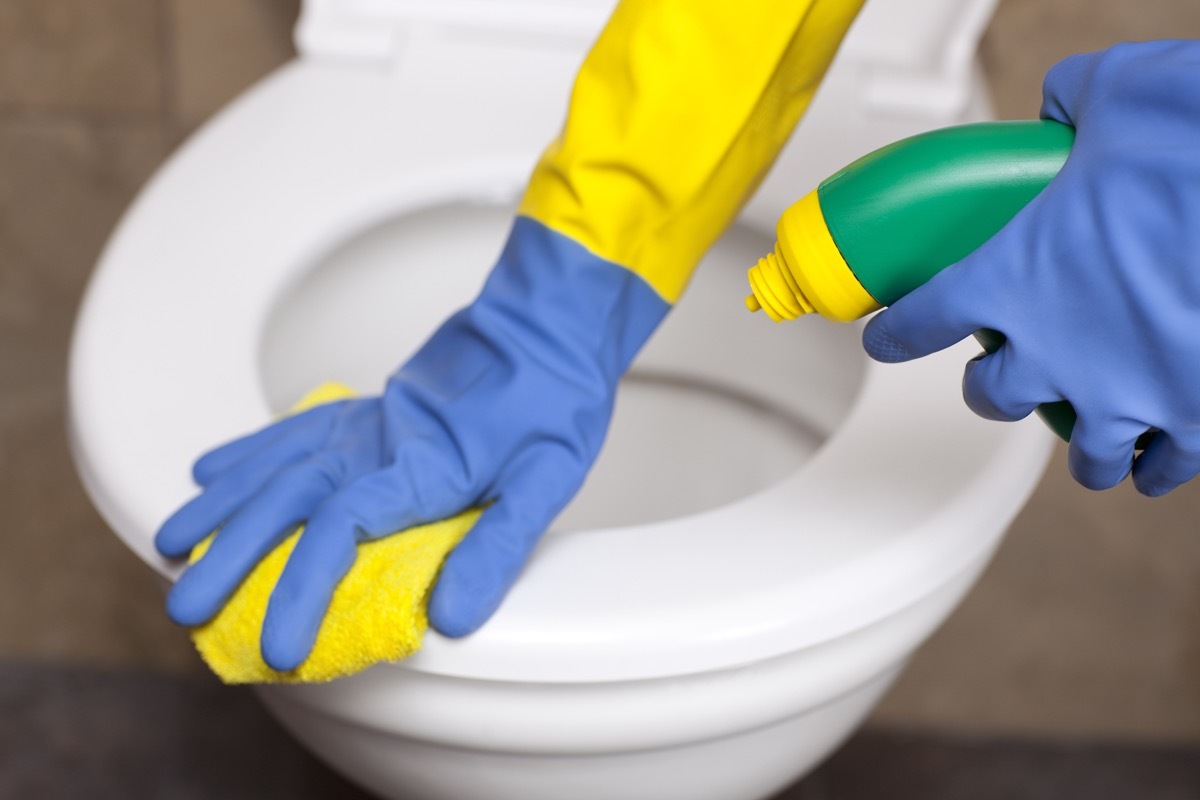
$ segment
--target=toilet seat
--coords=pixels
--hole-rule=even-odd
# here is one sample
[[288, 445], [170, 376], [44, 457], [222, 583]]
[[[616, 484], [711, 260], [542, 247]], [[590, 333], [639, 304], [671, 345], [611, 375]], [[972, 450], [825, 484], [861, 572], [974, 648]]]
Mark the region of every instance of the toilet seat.
[[[167, 577], [179, 570], [154, 553], [151, 540], [160, 520], [195, 491], [188, 477], [191, 459], [214, 443], [265, 424], [272, 416], [259, 381], [256, 347], [269, 308], [320, 254], [380, 219], [448, 201], [509, 199], [561, 121], [563, 106], [543, 98], [564, 97], [581, 52], [571, 49], [529, 49], [497, 43], [426, 41], [416, 38], [405, 61], [420, 80], [400, 80], [385, 71], [303, 59], [285, 67], [224, 111], [177, 153], [143, 193], [105, 249], [75, 331], [70, 378], [72, 443], [84, 482], [107, 521], [138, 555]], [[651, 525], [560, 534], [546, 540], [496, 617], [475, 635], [456, 642], [431, 634], [422, 653], [395, 668], [480, 679], [555, 682], [635, 680], [730, 668], [826, 642], [899, 612], [974, 566], [994, 545], [1040, 474], [1051, 439], [1037, 424], [986, 424], [966, 411], [956, 390], [968, 345], [899, 369], [871, 365], [853, 411], [820, 451], [791, 477], [744, 501], [701, 514]], [[486, 77], [470, 67], [489, 46], [497, 55]], [[445, 95], [463, 98], [447, 110]], [[415, 124], [437, 114], [438, 125]]]

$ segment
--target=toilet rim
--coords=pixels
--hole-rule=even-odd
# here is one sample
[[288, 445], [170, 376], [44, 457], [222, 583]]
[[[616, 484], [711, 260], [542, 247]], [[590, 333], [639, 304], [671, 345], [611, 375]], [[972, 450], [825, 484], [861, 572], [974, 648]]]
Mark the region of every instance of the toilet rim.
[[[560, 682], [631, 680], [730, 668], [812, 645], [870, 624], [922, 598], [988, 553], [1037, 481], [1050, 439], [1037, 425], [989, 426], [966, 413], [956, 393], [927, 389], [930, 384], [956, 384], [965, 352], [958, 350], [901, 368], [870, 367], [850, 415], [814, 457], [790, 477], [739, 503], [654, 525], [558, 534], [545, 541], [495, 619], [470, 638], [450, 641], [434, 634], [403, 668], [481, 679]], [[258, 377], [255, 343], [267, 310], [317, 252], [382, 218], [452, 200], [500, 197], [526, 171], [543, 139], [436, 160], [436, 137], [394, 129], [389, 114], [369, 105], [356, 108], [382, 128], [326, 162], [311, 159], [325, 144], [318, 122], [345, 114], [331, 88], [352, 89], [362, 74], [345, 70], [330, 83], [329, 69], [295, 64], [282, 70], [199, 132], [155, 177], [125, 217], [103, 255], [81, 310], [71, 351], [69, 428], [77, 465], [93, 500], [122, 539], [163, 576], [177, 571], [152, 552], [151, 540], [157, 523], [192, 491], [185, 464], [211, 442], [266, 422], [271, 417]], [[278, 169], [303, 163], [316, 189], [298, 200]], [[196, 310], [204, 296], [223, 305], [220, 329], [206, 328]], [[283, 117], [294, 138], [273, 152], [259, 147]], [[220, 184], [229, 173], [238, 175], [240, 194], [229, 196]], [[246, 270], [230, 255], [238, 250], [265, 269]], [[201, 232], [193, 222], [199, 207], [210, 224]], [[739, 531], [738, 549], [729, 551], [729, 530]], [[304, 85], [317, 91], [297, 102]], [[253, 232], [243, 223], [256, 210]]]

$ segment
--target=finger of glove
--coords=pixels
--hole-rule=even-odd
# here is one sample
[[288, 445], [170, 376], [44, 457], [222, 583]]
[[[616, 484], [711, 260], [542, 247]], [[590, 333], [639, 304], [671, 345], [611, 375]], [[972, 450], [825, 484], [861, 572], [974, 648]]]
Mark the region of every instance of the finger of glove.
[[1200, 471], [1200, 443], [1183, 441], [1165, 432], [1157, 432], [1133, 465], [1133, 482], [1138, 491], [1147, 496], [1154, 497], [1163, 495], [1194, 478]]
[[1079, 415], [1071, 434], [1068, 452], [1068, 468], [1075, 480], [1089, 489], [1098, 490], [1110, 488], [1121, 482], [1130, 472], [1133, 465], [1134, 443], [1146, 427], [1130, 422], [1109, 420], [1096, 423], [1093, 416], [1080, 411]]
[[429, 601], [428, 614], [431, 625], [445, 636], [460, 637], [474, 632], [492, 616], [515, 581], [539, 540], [553, 520], [579, 489], [585, 472], [574, 458], [563, 453], [530, 458], [499, 486], [499, 499], [485, 510], [478, 521], [446, 560]]
[[886, 363], [896, 363], [922, 357], [949, 347], [985, 326], [973, 312], [971, 300], [981, 294], [973, 287], [972, 260], [968, 259], [948, 267], [928, 281], [873, 317], [864, 329], [862, 340], [865, 350], [873, 359]]
[[270, 598], [262, 629], [261, 652], [263, 659], [273, 670], [286, 671], [298, 668], [309, 656], [337, 585], [353, 565], [356, 555], [358, 521], [352, 487], [328, 499], [311, 518], [291, 554]]
[[1041, 381], [1021, 368], [1010, 347], [1007, 343], [994, 353], [969, 360], [964, 370], [963, 395], [967, 406], [976, 414], [986, 419], [1001, 421], [1015, 421], [1025, 418], [1042, 403], [1057, 399], [1046, 391], [1041, 391]]
[[297, 668], [309, 656], [336, 587], [353, 563], [358, 542], [395, 534], [415, 526], [445, 519], [469, 506], [476, 498], [463, 496], [451, 489], [426, 486], [423, 496], [417, 497], [411, 476], [401, 469], [387, 469], [364, 474], [328, 500], [310, 522], [297, 544], [272, 594], [263, 628], [262, 651], [264, 660], [276, 670], [288, 670]]
[[195, 497], [176, 510], [161, 526], [155, 537], [155, 547], [164, 557], [175, 558], [186, 556], [196, 544], [220, 527], [277, 475], [278, 471], [270, 464], [246, 463], [229, 470]]
[[1072, 55], [1058, 62], [1047, 72], [1043, 82], [1043, 100], [1039, 117], [1070, 125], [1076, 124], [1078, 110], [1076, 106], [1088, 74], [1094, 70], [1098, 53]]
[[218, 531], [205, 555], [185, 571], [170, 592], [167, 604], [168, 615], [178, 624], [190, 626], [201, 624], [214, 616], [255, 566], [298, 524], [309, 517], [334, 489], [324, 467], [316, 460], [292, 468], [278, 475]]
[[226, 472], [253, 458], [260, 463], [274, 462], [277, 468], [298, 460], [294, 454], [298, 452], [306, 455], [322, 445], [327, 437], [333, 420], [343, 402], [323, 405], [282, 419], [257, 431], [217, 447], [201, 456], [192, 466], [193, 479], [201, 486], [208, 486]]

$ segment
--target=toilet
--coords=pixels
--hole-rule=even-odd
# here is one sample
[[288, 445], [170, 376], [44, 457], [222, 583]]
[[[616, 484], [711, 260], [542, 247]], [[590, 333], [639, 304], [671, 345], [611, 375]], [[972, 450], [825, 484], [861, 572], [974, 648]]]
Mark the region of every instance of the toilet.
[[[777, 214], [834, 169], [876, 147], [922, 130], [990, 116], [973, 53], [995, 0], [871, 0], [852, 30], [808, 116], [753, 201], [704, 261], [684, 298], [637, 360], [621, 389], [609, 442], [578, 498], [559, 518], [497, 615], [473, 636], [451, 641], [431, 632], [417, 656], [323, 685], [260, 687], [260, 698], [294, 736], [351, 781], [393, 800], [765, 800], [810, 770], [858, 727], [915, 650], [967, 593], [1041, 475], [1052, 438], [1037, 422], [994, 424], [972, 416], [960, 399], [961, 364], [978, 350], [969, 343], [911, 364], [883, 366], [865, 358], [859, 327], [806, 318], [780, 327], [744, 310], [745, 268], [770, 249]], [[69, 423], [75, 462], [89, 494], [117, 536], [167, 581], [181, 569], [154, 552], [152, 538], [163, 518], [194, 493], [189, 464], [206, 448], [267, 423], [320, 381], [335, 380], [371, 393], [452, 310], [471, 300], [498, 254], [527, 173], [561, 123], [572, 76], [613, 3], [596, 0], [306, 0], [297, 29], [300, 56], [252, 88], [198, 131], [156, 174], [126, 214], [100, 258], [79, 315], [71, 353]]]

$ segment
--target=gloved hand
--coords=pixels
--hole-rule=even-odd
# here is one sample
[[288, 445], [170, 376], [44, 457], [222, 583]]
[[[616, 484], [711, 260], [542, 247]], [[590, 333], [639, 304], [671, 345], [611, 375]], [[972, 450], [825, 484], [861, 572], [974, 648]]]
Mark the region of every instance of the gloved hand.
[[472, 632], [491, 617], [545, 529], [577, 491], [600, 448], [611, 414], [616, 383], [669, 307], [644, 280], [531, 219], [518, 216], [503, 253], [477, 300], [448, 320], [388, 382], [382, 396], [338, 402], [296, 415], [208, 453], [195, 464], [193, 475], [204, 491], [164, 523], [155, 544], [166, 557], [182, 556], [214, 529], [221, 528], [207, 554], [180, 577], [168, 599], [168, 614], [180, 625], [197, 625], [213, 616], [249, 571], [300, 522], [308, 523], [270, 599], [261, 640], [264, 661], [277, 670], [293, 669], [307, 657], [334, 589], [355, 560], [355, 543], [451, 516], [471, 506], [487, 506], [480, 520], [448, 558], [432, 593], [428, 609], [431, 625], [444, 634], [457, 637]]
[[[1042, 116], [1075, 126], [1078, 136], [1064, 168], [1048, 187], [986, 244], [873, 318], [863, 333], [867, 352], [879, 361], [905, 361], [943, 349], [983, 327], [1000, 331], [1008, 340], [996, 353], [968, 362], [964, 378], [964, 396], [971, 410], [990, 419], [1016, 420], [1047, 401], [1068, 400], [1079, 415], [1069, 446], [1069, 467], [1076, 480], [1093, 490], [1112, 487], [1132, 471], [1136, 489], [1150, 496], [1162, 495], [1200, 472], [1200, 41], [1168, 41], [1119, 45], [1099, 53], [1073, 56], [1059, 63], [1046, 75]], [[1144, 431], [1158, 430], [1135, 462], [1134, 442]]]

